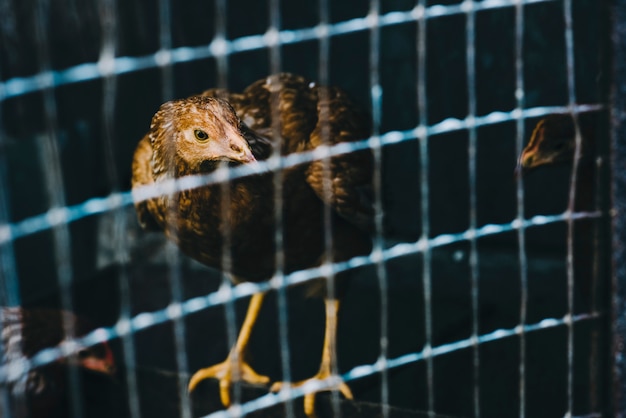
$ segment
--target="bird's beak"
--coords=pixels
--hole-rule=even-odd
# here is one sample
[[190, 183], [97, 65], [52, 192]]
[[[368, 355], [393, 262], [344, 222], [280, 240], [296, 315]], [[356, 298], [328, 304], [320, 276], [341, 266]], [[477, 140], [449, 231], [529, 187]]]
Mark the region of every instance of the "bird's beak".
[[68, 357], [69, 361], [79, 367], [93, 372], [113, 376], [116, 370], [113, 354], [108, 344], [105, 342], [99, 347], [102, 347], [103, 351], [97, 352], [94, 350], [91, 354], [84, 357], [74, 356]]
[[243, 164], [252, 163], [257, 161], [253, 154], [251, 149], [249, 145], [245, 139], [241, 138], [242, 142], [238, 145], [242, 148], [237, 154], [236, 161]]
[[554, 155], [547, 155], [543, 152], [540, 152], [533, 148], [523, 150], [516, 167], [515, 172], [516, 177], [522, 176], [527, 174], [532, 171], [544, 165], [552, 164], [556, 161]]
[[106, 359], [102, 359], [97, 357], [88, 357], [79, 361], [79, 365], [84, 369], [98, 373], [109, 375], [113, 375], [115, 372], [115, 368], [114, 364], [110, 362]]
[[519, 172], [523, 175], [545, 165], [551, 165], [556, 163], [560, 161], [558, 154], [552, 153], [548, 153], [539, 151], [533, 149], [523, 151], [521, 155], [516, 169], [516, 173]]
[[229, 133], [222, 141], [216, 141], [215, 147], [220, 148], [212, 150], [212, 153], [219, 156], [219, 160], [244, 164], [252, 163], [257, 161], [253, 154], [251, 149], [248, 143], [244, 137], [238, 133]]

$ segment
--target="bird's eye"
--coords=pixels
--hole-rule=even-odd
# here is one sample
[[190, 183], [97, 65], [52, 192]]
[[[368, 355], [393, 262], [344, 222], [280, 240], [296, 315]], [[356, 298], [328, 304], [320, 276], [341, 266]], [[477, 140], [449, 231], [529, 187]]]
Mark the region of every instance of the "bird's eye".
[[199, 141], [203, 142], [209, 139], [209, 138], [208, 134], [204, 131], [199, 129], [195, 129], [194, 132], [195, 138]]

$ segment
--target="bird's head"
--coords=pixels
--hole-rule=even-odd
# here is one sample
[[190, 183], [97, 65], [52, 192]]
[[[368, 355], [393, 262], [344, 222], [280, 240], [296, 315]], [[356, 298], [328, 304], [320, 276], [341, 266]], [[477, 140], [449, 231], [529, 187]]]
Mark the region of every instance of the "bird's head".
[[217, 98], [194, 96], [189, 98], [171, 101], [163, 104], [153, 118], [149, 135], [153, 150], [153, 169], [157, 176], [168, 173], [177, 177], [213, 171], [221, 162], [234, 165], [250, 163], [256, 161], [251, 149], [241, 130], [241, 122], [228, 102]]
[[113, 376], [115, 372], [116, 368], [113, 354], [108, 344], [106, 342], [91, 346], [79, 346], [73, 355], [68, 356], [60, 361], [83, 369], [92, 372]]
[[576, 130], [573, 118], [568, 114], [553, 114], [539, 121], [534, 129], [529, 142], [523, 150], [519, 158], [517, 170], [519, 174], [527, 172], [542, 166], [568, 162], [573, 161], [576, 147]]
[[[89, 320], [67, 311], [41, 308], [26, 309], [21, 307], [1, 307], [0, 313], [1, 343], [4, 361], [11, 362], [24, 358], [31, 358], [44, 349], [69, 345], [72, 351], [70, 355], [58, 359], [52, 364], [43, 366], [45, 368], [56, 365], [72, 365], [87, 370], [110, 376], [115, 374], [115, 363], [113, 354], [108, 344], [104, 342], [90, 346], [85, 345], [76, 339], [87, 334], [95, 328]], [[68, 338], [68, 328], [76, 338]], [[23, 376], [28, 382], [28, 373]]]

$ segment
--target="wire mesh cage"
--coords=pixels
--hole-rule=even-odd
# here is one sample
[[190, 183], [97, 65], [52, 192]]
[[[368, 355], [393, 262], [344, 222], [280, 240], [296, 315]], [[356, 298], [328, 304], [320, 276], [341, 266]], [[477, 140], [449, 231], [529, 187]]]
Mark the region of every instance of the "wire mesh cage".
[[[360, 0], [297, 2], [271, 0], [153, 1], [0, 0], [0, 248], [3, 358], [1, 416], [132, 416], [304, 416], [303, 395], [325, 389], [336, 389], [314, 399], [317, 416], [517, 416], [540, 417], [620, 415], [619, 378], [613, 372], [613, 310], [611, 222], [620, 209], [620, 181], [612, 185], [609, 161], [620, 161], [609, 145], [609, 91], [619, 91], [619, 76], [612, 79], [611, 24], [619, 29], [618, 3], [589, 0]], [[285, 126], [312, 118], [319, 131], [293, 131], [304, 138], [297, 152], [279, 152], [232, 167], [218, 164], [183, 177], [172, 167], [166, 180], [131, 190], [136, 145], [156, 125], [153, 116], [163, 103], [218, 88], [238, 111], [242, 105], [224, 91], [240, 92], [258, 80], [269, 92], [266, 129], [248, 133], [258, 140], [286, 141]], [[269, 248], [255, 231], [264, 221], [250, 222], [240, 244], [231, 234], [237, 220], [226, 203], [215, 206], [221, 230], [219, 252], [196, 236], [186, 247], [173, 223], [192, 218], [180, 207], [166, 209], [157, 232], [142, 230], [135, 205], [212, 187], [229, 197], [230, 185], [269, 174], [273, 189], [240, 205], [264, 201], [273, 215]], [[217, 379], [205, 379], [190, 393], [188, 383], [195, 371], [230, 358], [250, 300], [261, 296], [266, 298], [250, 336], [245, 360], [269, 381], [296, 382], [314, 375], [328, 347], [338, 359], [327, 378], [271, 392], [269, 384], [238, 383], [236, 369], [226, 406]], [[359, 253], [355, 230], [339, 230], [333, 179], [351, 182], [365, 152], [369, 157], [371, 246]], [[307, 218], [308, 205], [291, 208], [290, 173], [321, 162], [318, 213]], [[346, 140], [356, 122], [334, 129], [345, 108], [319, 105], [340, 95], [322, 86], [337, 86], [365, 115], [365, 134]], [[305, 92], [315, 91], [315, 104], [303, 111], [298, 101], [283, 106], [281, 73], [301, 75]], [[337, 335], [327, 347], [325, 328], [330, 300], [340, 300]], [[262, 256], [241, 261], [235, 254], [239, 244]], [[239, 113], [246, 133], [260, 123]], [[291, 265], [290, 254], [301, 250], [308, 261]], [[349, 386], [353, 399], [337, 390], [339, 378]], [[334, 161], [347, 161], [354, 165], [334, 172]], [[615, 236], [616, 260], [621, 247], [619, 227]], [[322, 288], [317, 297], [309, 297], [311, 285]], [[309, 235], [320, 245], [308, 251]], [[203, 206], [197, 222], [208, 223]], [[350, 256], [332, 258], [343, 247]], [[158, 165], [150, 156], [145, 167]]]

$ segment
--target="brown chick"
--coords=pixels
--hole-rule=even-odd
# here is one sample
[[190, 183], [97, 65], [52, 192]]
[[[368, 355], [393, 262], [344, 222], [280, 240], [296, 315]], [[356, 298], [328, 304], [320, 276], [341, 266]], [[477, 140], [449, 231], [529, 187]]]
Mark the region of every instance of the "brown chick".
[[[208, 90], [201, 95], [164, 103], [154, 117], [149, 132], [139, 143], [133, 159], [133, 189], [173, 178], [212, 172], [221, 164], [239, 165], [267, 159], [274, 153], [282, 155], [312, 150], [324, 144], [330, 145], [367, 138], [370, 134], [370, 122], [339, 88], [318, 86], [298, 76], [282, 73], [257, 81], [238, 94], [219, 89]], [[230, 181], [227, 201], [222, 203], [223, 186], [215, 184], [135, 203], [140, 224], [148, 228], [164, 231], [187, 255], [211, 267], [222, 269], [223, 250], [230, 256], [230, 273], [234, 283], [263, 281], [272, 278], [276, 271], [275, 206], [273, 173], [247, 176]], [[282, 233], [285, 273], [317, 266], [327, 257], [335, 262], [370, 253], [373, 212], [371, 202], [372, 161], [370, 152], [361, 151], [332, 157], [327, 171], [322, 160], [287, 168], [282, 171]], [[235, 345], [224, 362], [197, 372], [188, 384], [192, 391], [201, 380], [211, 377], [220, 379], [220, 396], [225, 407], [230, 404], [230, 382], [238, 379], [254, 383], [267, 383], [269, 379], [256, 373], [246, 361], [246, 349], [251, 330], [262, 304], [264, 294], [256, 294], [251, 299], [247, 314]], [[311, 379], [324, 379], [331, 376], [336, 364], [335, 349], [337, 314], [345, 281], [339, 274], [334, 299], [325, 299], [327, 317], [322, 359], [319, 372]], [[325, 206], [330, 208], [330, 249], [325, 246]], [[325, 282], [320, 280], [309, 285], [313, 294], [325, 295]], [[314, 414], [314, 394], [305, 395], [305, 413]], [[333, 388], [352, 398], [349, 387], [342, 382]], [[324, 186], [325, 177], [330, 179], [327, 193]], [[227, 218], [221, 216], [225, 205]], [[281, 389], [279, 383], [273, 386], [273, 390]]]
[[[67, 385], [67, 366], [74, 366], [90, 371], [110, 376], [114, 374], [115, 366], [112, 353], [107, 344], [103, 343], [92, 347], [78, 347], [77, 354], [27, 371], [17, 378], [7, 382], [10, 398], [11, 415], [20, 418], [42, 418], [58, 411], [61, 402], [66, 395]], [[86, 320], [68, 312], [49, 309], [26, 309], [19, 307], [2, 307], [0, 311], [0, 324], [2, 331], [2, 361], [4, 365], [30, 358], [43, 349], [56, 347], [65, 340], [64, 324], [71, 324], [77, 336], [83, 336], [93, 328]]]

